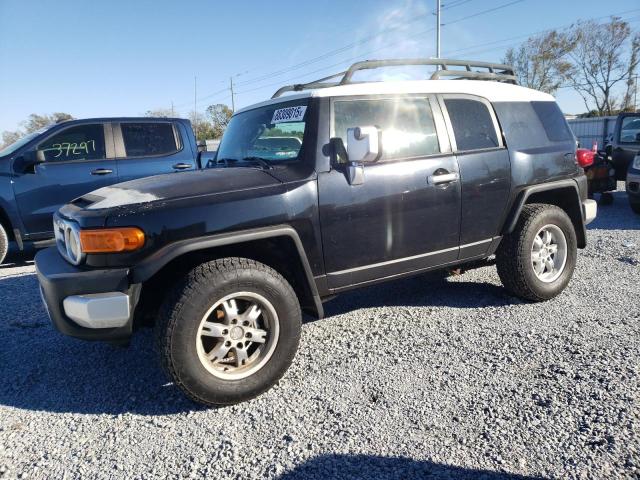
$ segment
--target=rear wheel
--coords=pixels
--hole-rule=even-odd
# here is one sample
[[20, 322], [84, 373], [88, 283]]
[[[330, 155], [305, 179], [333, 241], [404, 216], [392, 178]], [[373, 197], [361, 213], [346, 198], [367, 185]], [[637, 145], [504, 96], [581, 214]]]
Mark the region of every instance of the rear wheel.
[[8, 253], [9, 241], [7, 233], [3, 225], [0, 223], [0, 264], [3, 263]]
[[577, 243], [574, 227], [567, 214], [559, 207], [543, 204], [531, 204], [524, 207], [516, 227], [512, 233], [504, 237], [496, 255], [497, 270], [503, 284], [510, 293], [527, 300], [536, 301], [548, 300], [562, 292], [567, 285], [574, 271], [577, 254]]
[[298, 346], [301, 329], [301, 311], [295, 292], [285, 279], [275, 271], [263, 264], [248, 259], [226, 258], [205, 263], [193, 269], [175, 289], [172, 296], [164, 304], [156, 333], [163, 366], [176, 385], [192, 400], [207, 405], [233, 404], [253, 398], [273, 386], [283, 375], [293, 360]]

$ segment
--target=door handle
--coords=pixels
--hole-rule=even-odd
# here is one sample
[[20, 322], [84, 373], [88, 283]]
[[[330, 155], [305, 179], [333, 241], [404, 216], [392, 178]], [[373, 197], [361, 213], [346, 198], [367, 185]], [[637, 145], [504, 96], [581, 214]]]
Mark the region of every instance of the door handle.
[[101, 168], [99, 168], [92, 171], [91, 170], [91, 175], [107, 175], [113, 173], [113, 170], [109, 169]]
[[175, 164], [171, 167], [175, 170], [184, 170], [192, 168], [192, 164], [182, 163], [178, 163], [176, 164]]
[[434, 175], [428, 176], [428, 181], [430, 184], [437, 185], [443, 184], [450, 183], [457, 181], [459, 177], [459, 174], [455, 172], [451, 173], [445, 173]]

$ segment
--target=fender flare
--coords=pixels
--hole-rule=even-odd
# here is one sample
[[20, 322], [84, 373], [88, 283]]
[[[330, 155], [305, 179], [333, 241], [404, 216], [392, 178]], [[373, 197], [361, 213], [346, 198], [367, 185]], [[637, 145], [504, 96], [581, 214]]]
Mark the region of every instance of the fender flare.
[[522, 210], [528, 199], [532, 194], [543, 192], [569, 188], [573, 189], [575, 193], [574, 200], [575, 198], [577, 208], [580, 213], [580, 220], [581, 232], [576, 231], [578, 237], [586, 240], [586, 230], [584, 222], [584, 209], [580, 197], [580, 191], [577, 182], [573, 179], [566, 179], [552, 182], [534, 185], [524, 188], [519, 194], [512, 207], [510, 212], [507, 217], [504, 225], [503, 234], [508, 234], [514, 231]]
[[149, 279], [171, 261], [187, 253], [218, 247], [278, 237], [288, 237], [293, 241], [303, 268], [305, 277], [312, 296], [318, 318], [324, 318], [324, 312], [322, 303], [307, 256], [299, 236], [295, 229], [287, 225], [280, 225], [271, 227], [251, 229], [183, 240], [166, 245], [143, 260], [137, 265], [131, 268], [130, 275], [133, 283], [142, 283]]

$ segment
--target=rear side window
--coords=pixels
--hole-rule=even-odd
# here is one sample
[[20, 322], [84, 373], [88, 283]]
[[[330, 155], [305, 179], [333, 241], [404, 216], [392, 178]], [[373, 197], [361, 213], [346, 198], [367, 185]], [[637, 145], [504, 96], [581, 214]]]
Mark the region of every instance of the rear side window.
[[68, 128], [58, 133], [38, 145], [37, 149], [43, 151], [46, 162], [93, 160], [105, 159], [105, 151], [104, 128], [102, 124], [88, 124], [86, 125], [80, 125]]
[[376, 126], [381, 129], [383, 152], [381, 160], [389, 160], [424, 156], [434, 154], [440, 151], [433, 117], [428, 98], [395, 98], [387, 99], [338, 100], [334, 104], [334, 137], [341, 137], [346, 147], [347, 137], [347, 129], [360, 126]]
[[121, 129], [127, 157], [135, 157], [164, 155], [174, 153], [179, 150], [174, 132], [173, 124], [169, 123], [121, 123]]
[[500, 145], [492, 117], [487, 106], [483, 103], [475, 100], [467, 99], [453, 99], [445, 99], [445, 103], [454, 132], [457, 149], [458, 151], [482, 149], [499, 147]]
[[553, 142], [570, 141], [574, 139], [562, 112], [556, 102], [531, 102], [532, 106], [542, 125], [546, 133], [548, 139]]

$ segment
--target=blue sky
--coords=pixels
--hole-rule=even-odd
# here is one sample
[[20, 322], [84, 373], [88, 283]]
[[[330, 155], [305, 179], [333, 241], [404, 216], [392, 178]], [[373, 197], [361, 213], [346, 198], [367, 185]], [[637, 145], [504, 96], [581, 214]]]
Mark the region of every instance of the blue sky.
[[[424, 56], [435, 56], [435, 16], [431, 15], [436, 0], [302, 1], [298, 0], [262, 1], [220, 1], [112, 0], [105, 2], [73, 0], [0, 0], [0, 131], [14, 129], [31, 113], [68, 112], [77, 117], [128, 115], [140, 115], [152, 108], [170, 108], [173, 101], [177, 115], [187, 115], [194, 107], [194, 75], [198, 83], [199, 111], [212, 103], [230, 103], [229, 76], [236, 82], [236, 108], [268, 98], [280, 84], [311, 80], [343, 69], [355, 59]], [[519, 0], [443, 0], [442, 54], [446, 57], [499, 61], [508, 47], [520, 43], [528, 34], [554, 27], [565, 27], [579, 18], [605, 19], [610, 14], [621, 13], [640, 29], [640, 3], [636, 0]], [[566, 89], [557, 94], [561, 107], [568, 113], [584, 111], [581, 99]], [[465, 18], [493, 7], [498, 9], [472, 18]]]

